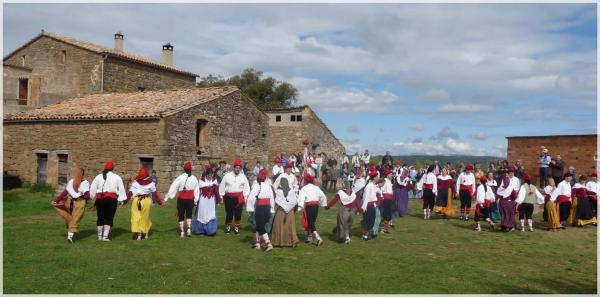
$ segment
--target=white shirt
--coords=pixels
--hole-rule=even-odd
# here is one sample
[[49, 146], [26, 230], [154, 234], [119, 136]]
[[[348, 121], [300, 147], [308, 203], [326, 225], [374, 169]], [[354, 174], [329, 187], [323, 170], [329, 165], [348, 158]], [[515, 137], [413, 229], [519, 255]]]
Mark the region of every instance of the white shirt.
[[475, 193], [475, 189], [476, 185], [475, 177], [473, 173], [468, 173], [462, 172], [457, 179], [456, 186], [456, 193], [460, 193], [460, 186], [462, 185], [471, 186], [472, 190], [472, 193]]
[[508, 186], [504, 187], [502, 182], [501, 181], [499, 188], [498, 186], [497, 194], [504, 198], [508, 198], [512, 193], [514, 191], [518, 191], [520, 187], [520, 183], [518, 179], [519, 178], [514, 177], [510, 178]]
[[249, 183], [245, 175], [241, 172], [237, 175], [232, 171], [225, 174], [219, 186], [219, 192], [222, 197], [227, 193], [233, 193], [242, 192], [246, 200], [250, 192], [250, 188]]
[[496, 187], [497, 185], [497, 184], [496, 180], [495, 180], [491, 179], [493, 180], [489, 180], [485, 183], [489, 186], [493, 186]]
[[106, 174], [106, 180], [104, 180], [102, 174], [97, 175], [94, 179], [90, 187], [90, 198], [94, 200], [97, 193], [116, 193], [118, 196], [117, 200], [121, 202], [126, 200], [127, 198], [124, 185], [121, 177], [109, 170]]
[[437, 195], [437, 178], [435, 174], [431, 172], [430, 172], [426, 174], [423, 182], [425, 183], [423, 184], [432, 184], [433, 188], [432, 191], [434, 195]]
[[284, 172], [284, 170], [282, 166], [280, 165], [274, 165], [272, 169], [272, 176], [275, 176]]
[[371, 158], [370, 154], [365, 154], [367, 155], [363, 155], [361, 158], [362, 162], [363, 160], [365, 164], [369, 164], [370, 162], [370, 156]]
[[401, 177], [403, 176], [399, 175], [396, 177], [396, 181], [399, 185], [403, 186], [407, 186], [410, 180], [408, 176], [407, 176], [403, 178]]
[[284, 172], [280, 175], [278, 177], [273, 183], [273, 186], [276, 190], [279, 186], [282, 178], [286, 178], [288, 182], [288, 184], [290, 188], [295, 188], [293, 187], [298, 186], [298, 182], [295, 175], [293, 174], [288, 174]]
[[378, 190], [377, 186], [372, 182], [369, 182], [365, 188], [365, 190], [363, 196], [362, 206], [361, 207], [363, 211], [366, 211], [369, 202], [373, 202], [377, 201], [377, 196]]
[[287, 195], [288, 196], [284, 196], [284, 192], [280, 189], [276, 189], [275, 203], [281, 207], [286, 213], [290, 211], [297, 205], [298, 201], [298, 185], [297, 185], [290, 189], [290, 190]]
[[[524, 185], [521, 185], [516, 202], [519, 204], [523, 203], [524, 200], [526, 196], [528, 190], [528, 186]], [[539, 192], [537, 188], [535, 188], [535, 194], [537, 198], [537, 201], [535, 201], [539, 204], [543, 204], [544, 202], [544, 196]]]
[[66, 189], [69, 194], [71, 198], [76, 199], [84, 195], [85, 193], [90, 191], [90, 185], [88, 181], [86, 180], [81, 180], [79, 187], [77, 191], [75, 191], [73, 187], [73, 183], [74, 179], [71, 179], [67, 184]]
[[483, 184], [480, 184], [477, 189], [477, 191], [476, 200], [478, 204], [482, 204], [487, 200], [491, 202], [495, 202], [495, 196], [491, 188], [488, 186], [486, 191]]
[[154, 182], [150, 182], [150, 183], [146, 185], [142, 185], [138, 183], [138, 182], [134, 180], [131, 184], [129, 190], [132, 194], [132, 196], [143, 195], [148, 195], [156, 191], [156, 186]]
[[596, 182], [592, 181], [588, 181], [586, 184], [586, 189], [589, 191], [596, 193], [598, 195], [600, 195], [600, 193], [598, 192], [600, 189], [600, 185]]
[[342, 160], [342, 164], [350, 162], [349, 161], [348, 156], [346, 155], [345, 154]]
[[569, 197], [569, 201], [572, 201], [571, 197], [572, 191], [570, 184], [570, 183], [565, 180], [562, 180], [557, 186], [552, 193], [550, 199], [551, 201], [555, 201], [558, 197], [558, 196], [565, 195]]
[[382, 193], [385, 194], [393, 194], [393, 191], [392, 182], [387, 178], [384, 179], [384, 184], [382, 188]]
[[178, 192], [185, 190], [194, 190], [194, 199], [196, 202], [199, 198], [200, 194], [199, 186], [199, 182], [195, 175], [188, 176], [188, 173], [183, 173], [174, 180], [171, 185], [168, 192], [165, 196], [165, 201], [175, 198]]
[[257, 181], [254, 182], [251, 190], [249, 194], [247, 199], [246, 208], [247, 212], [255, 212], [255, 204], [257, 201], [257, 199], [269, 199], [270, 205], [270, 212], [273, 213], [275, 212], [275, 202], [274, 189], [270, 181], [271, 180], [266, 179], [265, 181], [259, 184]]
[[356, 199], [356, 196], [355, 192], [352, 192], [351, 195], [346, 194], [346, 192], [342, 190], [339, 190], [337, 193], [339, 197], [342, 204], [343, 205], [347, 205], [351, 203]]
[[552, 186], [549, 185], [545, 187], [544, 190], [545, 194], [550, 195], [551, 195], [554, 189], [553, 190]]
[[303, 187], [299, 190], [298, 204], [299, 208], [303, 208], [305, 203], [315, 201], [319, 202], [320, 206], [325, 207], [327, 204], [327, 200], [326, 196], [321, 189], [312, 183], [309, 183]]
[[356, 193], [363, 189], [366, 185], [366, 180], [362, 177], [354, 179], [354, 181], [352, 187], [352, 191]]
[[358, 155], [354, 155], [351, 162], [353, 167], [359, 167], [360, 165], [360, 157]]

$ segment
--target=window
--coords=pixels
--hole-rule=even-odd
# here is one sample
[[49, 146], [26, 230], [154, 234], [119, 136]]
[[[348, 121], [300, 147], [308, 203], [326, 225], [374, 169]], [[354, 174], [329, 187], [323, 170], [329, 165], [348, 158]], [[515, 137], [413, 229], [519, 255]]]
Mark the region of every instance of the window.
[[296, 115], [291, 115], [290, 120], [291, 122], [295, 122], [296, 120]]
[[37, 166], [38, 164], [37, 171], [37, 182], [40, 183], [46, 183], [47, 179], [47, 165], [48, 155], [44, 153], [38, 153], [37, 156]]
[[28, 79], [19, 79], [18, 99], [18, 104], [21, 105], [27, 105], [28, 93]]
[[275, 117], [276, 122], [281, 122], [281, 115], [276, 115], [276, 119]]
[[26, 57], [24, 54], [21, 58], [21, 66], [25, 66], [26, 61]]
[[61, 55], [61, 59], [62, 63], [66, 63], [67, 53], [66, 55], [66, 50], [62, 50]]
[[297, 122], [301, 122], [302, 120], [302, 115], [296, 115], [296, 120]]
[[69, 176], [68, 155], [66, 154], [58, 154], [58, 185], [65, 186], [67, 184]]
[[202, 119], [200, 119], [196, 121], [196, 146], [197, 148], [206, 146], [206, 131], [207, 121]]
[[140, 157], [140, 165], [148, 170], [148, 172], [150, 175], [153, 169], [153, 164], [154, 158], [150, 157]]

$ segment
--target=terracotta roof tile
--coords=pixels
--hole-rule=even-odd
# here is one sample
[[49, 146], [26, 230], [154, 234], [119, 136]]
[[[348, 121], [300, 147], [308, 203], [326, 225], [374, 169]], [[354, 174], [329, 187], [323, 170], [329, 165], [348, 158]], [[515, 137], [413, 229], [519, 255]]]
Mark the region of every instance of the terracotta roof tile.
[[232, 86], [224, 86], [226, 87], [196, 88], [150, 91], [126, 93], [113, 93], [95, 94], [63, 101], [63, 102], [5, 117], [4, 122], [39, 121], [61, 121], [84, 120], [107, 120], [130, 119], [157, 119], [197, 105], [202, 104], [238, 91], [238, 87]]

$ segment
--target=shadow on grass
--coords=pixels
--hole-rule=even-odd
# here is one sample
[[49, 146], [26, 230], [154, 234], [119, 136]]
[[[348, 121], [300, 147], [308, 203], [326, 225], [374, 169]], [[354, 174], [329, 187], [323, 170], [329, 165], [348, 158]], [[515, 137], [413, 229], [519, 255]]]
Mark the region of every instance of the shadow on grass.
[[[556, 278], [548, 279], [537, 279], [533, 281], [527, 281], [520, 286], [519, 285], [504, 283], [496, 283], [495, 288], [489, 293], [494, 294], [558, 294], [556, 293], [565, 294], [597, 294], [597, 287], [595, 282], [568, 281], [560, 279], [558, 276]], [[528, 284], [538, 285], [538, 287], [529, 287]], [[540, 286], [545, 289], [539, 288]]]

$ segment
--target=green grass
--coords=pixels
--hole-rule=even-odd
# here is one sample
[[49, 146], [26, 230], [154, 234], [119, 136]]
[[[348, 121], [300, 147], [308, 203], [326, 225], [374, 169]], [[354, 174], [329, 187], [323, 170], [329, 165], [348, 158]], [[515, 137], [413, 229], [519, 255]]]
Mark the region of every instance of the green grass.
[[[375, 240], [364, 242], [359, 239], [358, 216], [353, 227], [353, 240], [350, 245], [338, 244], [329, 238], [338, 211], [320, 209], [317, 224], [326, 242], [322, 247], [301, 243], [298, 248], [278, 248], [267, 254], [250, 248], [252, 234], [246, 226], [239, 236], [224, 234], [220, 229], [216, 237], [178, 238], [176, 228], [175, 203], [152, 209], [153, 233], [148, 241], [133, 241], [129, 232], [129, 206], [118, 209], [115, 221], [115, 239], [111, 242], [97, 242], [95, 234], [95, 212], [87, 211], [75, 245], [66, 244], [64, 224], [50, 206], [51, 194], [46, 192], [34, 193], [27, 189], [4, 191], [4, 294], [74, 293], [78, 294], [135, 293], [262, 293], [391, 293], [596, 293], [596, 227], [569, 228], [565, 231], [553, 232], [544, 231], [539, 212], [536, 216], [536, 231], [532, 233], [473, 232], [472, 224], [457, 221], [421, 220], [419, 202], [410, 200], [410, 214], [395, 221], [396, 226], [391, 235], [381, 235]], [[225, 213], [221, 206], [219, 212], [220, 224]]]

